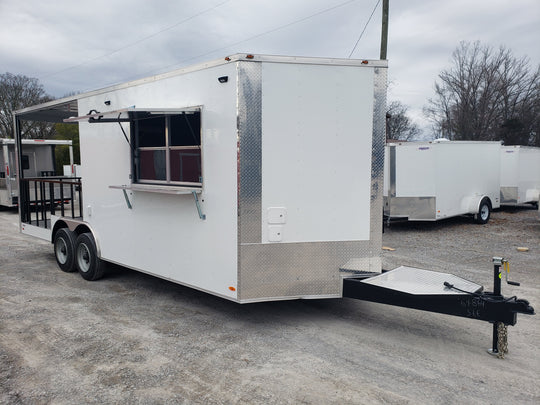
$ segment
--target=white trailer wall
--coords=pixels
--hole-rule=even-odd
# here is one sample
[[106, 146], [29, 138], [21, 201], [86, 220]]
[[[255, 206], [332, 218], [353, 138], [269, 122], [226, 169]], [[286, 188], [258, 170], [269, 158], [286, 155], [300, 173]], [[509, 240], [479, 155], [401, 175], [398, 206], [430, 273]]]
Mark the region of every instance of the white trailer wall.
[[500, 151], [500, 142], [447, 142], [437, 144], [437, 182], [438, 180], [436, 218], [439, 219], [468, 213], [475, 214], [478, 210], [478, 204], [481, 196], [487, 196], [490, 200], [493, 208], [500, 208], [500, 194], [498, 190], [500, 182], [500, 162], [498, 158]]
[[502, 146], [501, 151], [501, 204], [517, 204], [538, 202], [540, 198], [540, 148], [520, 146]]
[[[262, 209], [263, 243], [273, 242], [268, 238], [276, 225], [282, 230], [282, 243], [333, 241], [369, 240], [370, 209], [371, 153], [364, 153], [371, 149], [373, 122], [373, 97], [368, 98], [362, 95], [373, 94], [373, 71], [344, 66], [302, 66], [286, 64], [263, 64], [262, 133], [263, 166], [262, 179]], [[280, 226], [267, 219], [272, 207], [282, 207], [286, 209], [286, 222]]]
[[[79, 100], [79, 111], [115, 109], [131, 106], [139, 108], [178, 108], [201, 105], [204, 191], [200, 201], [207, 220], [200, 220], [192, 194], [174, 195], [135, 191], [128, 193], [133, 209], [127, 208], [122, 191], [108, 186], [131, 184], [130, 148], [117, 124], [80, 123], [81, 167], [85, 174], [83, 186], [84, 218], [91, 226], [99, 243], [103, 259], [171, 279], [225, 296], [235, 298], [237, 293], [227, 287], [237, 288], [237, 189], [236, 66], [230, 64], [179, 75], [146, 84], [142, 84]], [[230, 77], [228, 83], [219, 83], [217, 79], [222, 76]], [[110, 107], [105, 107], [104, 101], [110, 101]], [[124, 124], [127, 134], [130, 126]]]

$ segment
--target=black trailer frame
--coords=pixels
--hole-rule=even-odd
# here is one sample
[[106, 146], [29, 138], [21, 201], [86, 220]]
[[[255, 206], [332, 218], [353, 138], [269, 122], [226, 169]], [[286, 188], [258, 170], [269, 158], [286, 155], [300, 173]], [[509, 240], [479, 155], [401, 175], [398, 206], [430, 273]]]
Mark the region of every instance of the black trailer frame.
[[[527, 300], [519, 299], [515, 296], [506, 298], [501, 294], [501, 266], [507, 270], [508, 261], [500, 257], [493, 257], [494, 270], [493, 274], [494, 286], [494, 292], [484, 292], [482, 286], [449, 274], [401, 266], [396, 269], [376, 275], [370, 274], [359, 275], [352, 278], [343, 279], [343, 296], [361, 300], [439, 313], [479, 320], [493, 323], [493, 337], [492, 348], [488, 351], [502, 358], [507, 350], [506, 333], [506, 326], [516, 324], [518, 313], [534, 315], [534, 309]], [[515, 285], [519, 283], [506, 280], [508, 284]]]

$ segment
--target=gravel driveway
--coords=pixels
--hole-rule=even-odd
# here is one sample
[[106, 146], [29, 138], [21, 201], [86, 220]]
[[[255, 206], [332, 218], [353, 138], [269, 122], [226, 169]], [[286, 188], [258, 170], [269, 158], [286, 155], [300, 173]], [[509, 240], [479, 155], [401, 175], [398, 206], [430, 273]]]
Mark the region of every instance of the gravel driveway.
[[[244, 404], [460, 404], [540, 404], [539, 316], [518, 316], [518, 325], [509, 328], [509, 352], [503, 361], [485, 353], [491, 342], [491, 324], [478, 321], [346, 299], [293, 301], [240, 305], [140, 273], [112, 265], [106, 278], [97, 282], [85, 282], [77, 273], [63, 273], [56, 267], [51, 244], [18, 233], [16, 212], [0, 211], [0, 404], [78, 404], [87, 403], [174, 404], [181, 403]], [[503, 285], [503, 294], [528, 299], [538, 312], [540, 305], [540, 221], [537, 211], [524, 207], [496, 211], [488, 224], [480, 227], [464, 216], [436, 223], [399, 223], [385, 229], [383, 244], [396, 250], [383, 250], [384, 268], [392, 268], [402, 264], [453, 273], [491, 288], [493, 255], [510, 259], [510, 278], [523, 284], [519, 287]], [[529, 252], [517, 252], [519, 246], [529, 247]]]

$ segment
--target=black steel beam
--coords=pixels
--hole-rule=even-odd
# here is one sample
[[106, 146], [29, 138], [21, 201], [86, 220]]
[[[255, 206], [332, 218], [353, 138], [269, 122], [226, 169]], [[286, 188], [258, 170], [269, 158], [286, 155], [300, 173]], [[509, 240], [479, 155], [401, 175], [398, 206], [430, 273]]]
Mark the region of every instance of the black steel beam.
[[437, 294], [431, 295], [411, 294], [362, 282], [362, 280], [353, 278], [343, 279], [343, 296], [361, 300], [415, 309], [492, 322], [502, 322], [507, 325], [515, 325], [517, 321], [517, 313], [534, 314], [533, 308], [529, 306], [527, 301], [514, 299], [507, 300], [500, 296], [496, 296], [491, 293], [483, 293], [475, 295], [469, 294]]

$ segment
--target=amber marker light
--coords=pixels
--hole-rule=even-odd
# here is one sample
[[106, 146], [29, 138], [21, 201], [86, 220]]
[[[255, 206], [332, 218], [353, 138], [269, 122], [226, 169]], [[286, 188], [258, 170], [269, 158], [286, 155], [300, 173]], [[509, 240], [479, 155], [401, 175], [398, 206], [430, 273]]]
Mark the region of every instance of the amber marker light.
[[364, 64], [368, 64], [369, 63], [368, 60], [364, 60], [360, 63]]
[[229, 57], [225, 57], [226, 62], [227, 61], [230, 61], [232, 59]]
[[250, 54], [246, 55], [246, 58], [249, 59], [253, 59], [254, 57], [254, 55], [253, 54]]
[[236, 291], [236, 288], [232, 286], [230, 286], [229, 289], [231, 291]]

